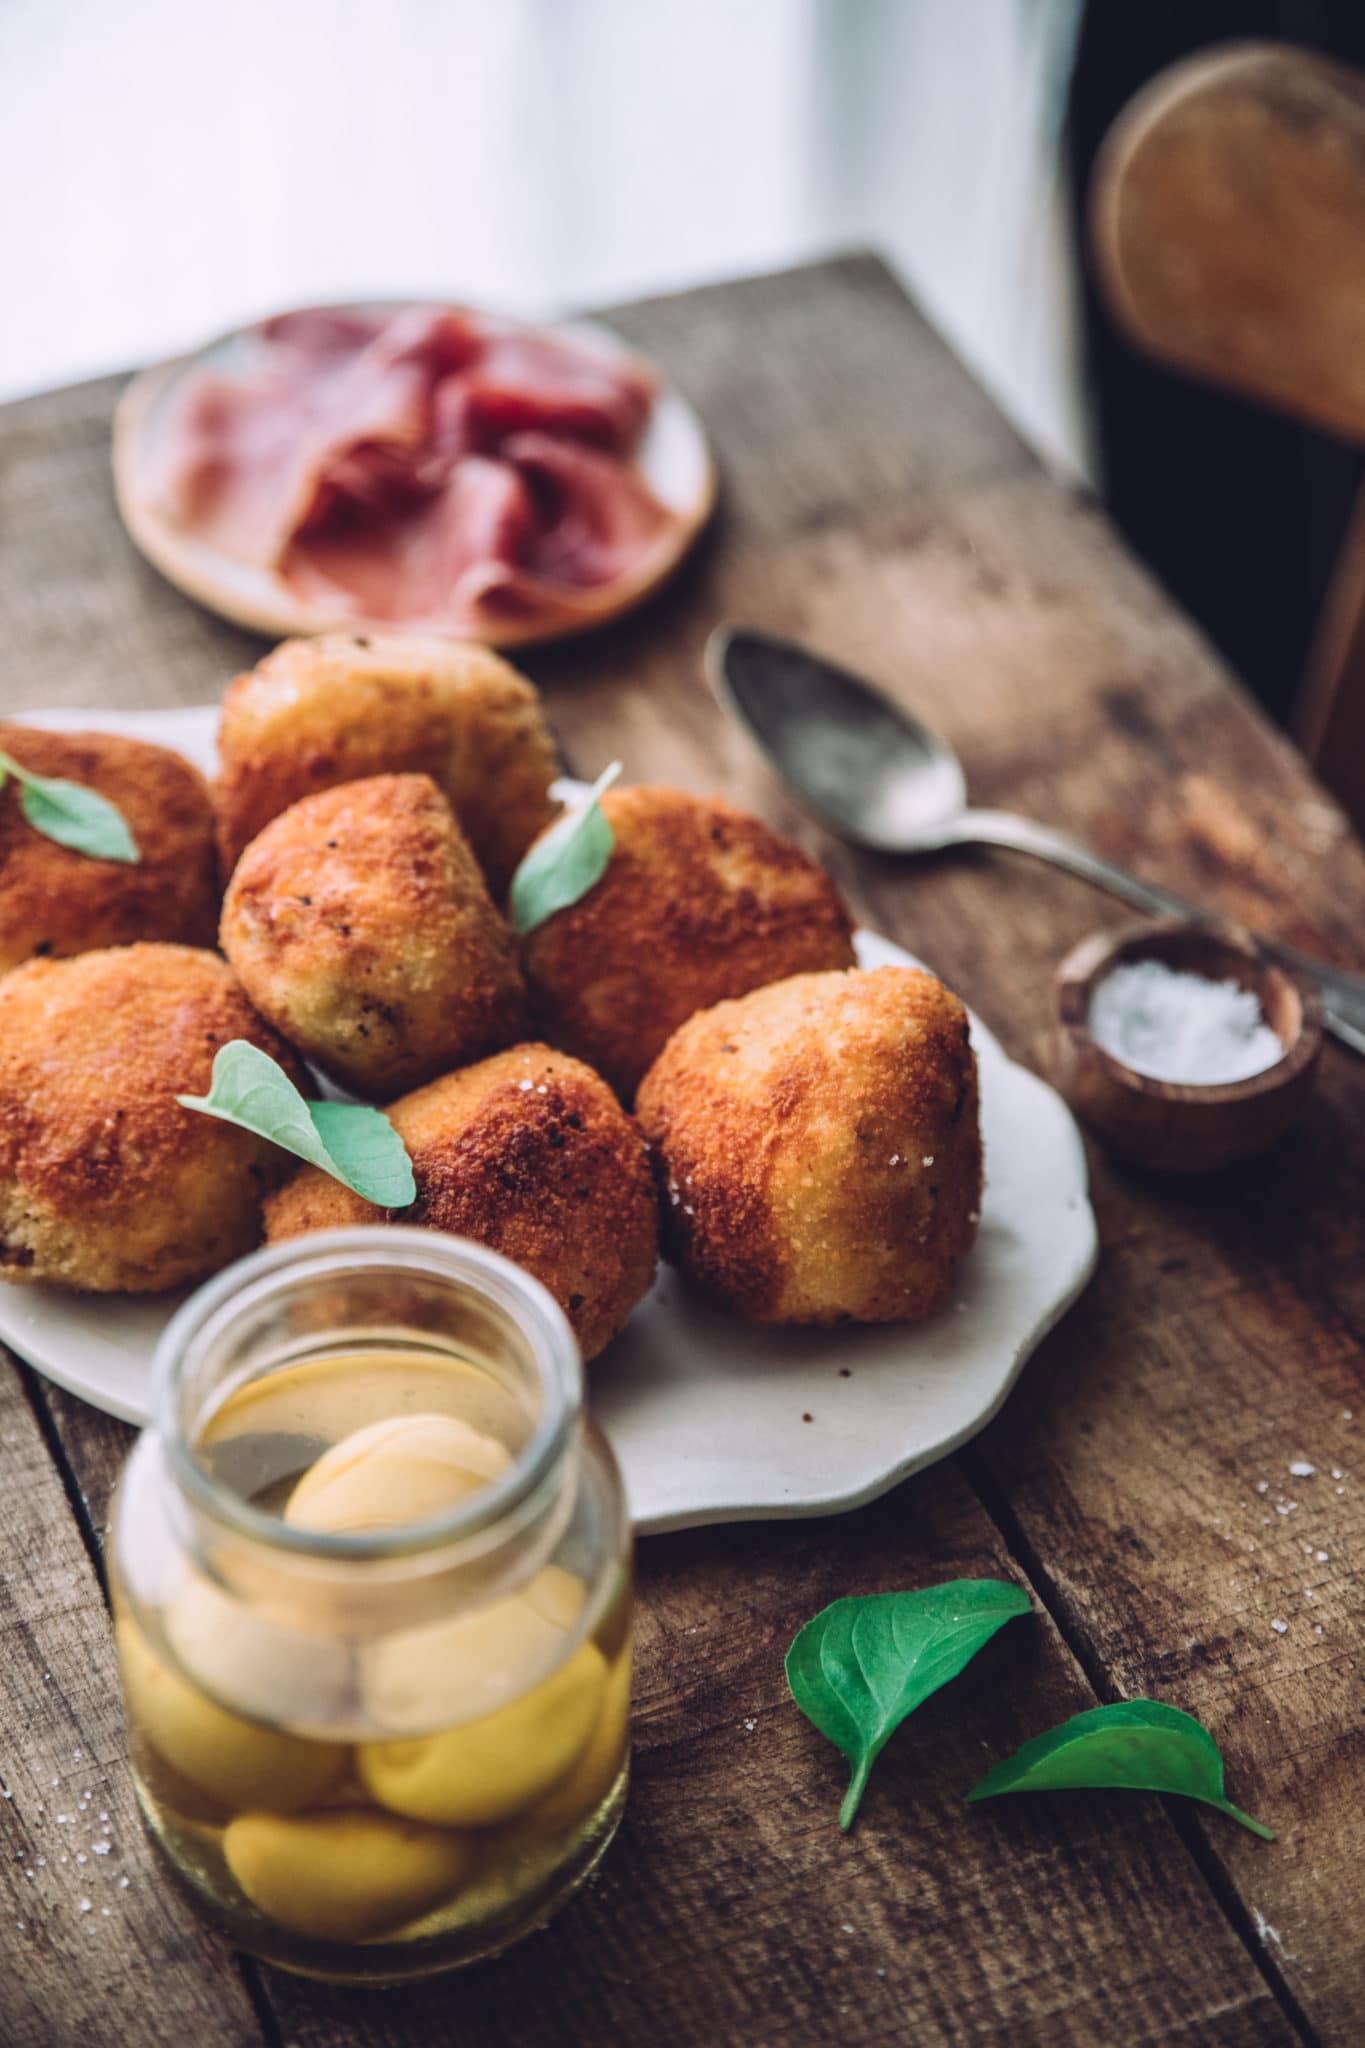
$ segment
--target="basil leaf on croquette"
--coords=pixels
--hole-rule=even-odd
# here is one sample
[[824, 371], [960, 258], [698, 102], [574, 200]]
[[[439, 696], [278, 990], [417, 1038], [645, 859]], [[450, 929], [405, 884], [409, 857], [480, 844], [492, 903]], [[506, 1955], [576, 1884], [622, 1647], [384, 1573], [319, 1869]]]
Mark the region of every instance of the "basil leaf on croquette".
[[116, 805], [92, 787], [64, 778], [44, 777], [27, 770], [6, 753], [0, 751], [0, 788], [11, 773], [20, 784], [20, 807], [27, 822], [40, 834], [65, 848], [88, 856], [128, 864], [139, 864], [142, 855], [125, 818]]
[[365, 1105], [305, 1099], [274, 1060], [244, 1039], [235, 1039], [222, 1046], [215, 1056], [208, 1096], [177, 1095], [180, 1106], [237, 1125], [276, 1144], [333, 1177], [376, 1206], [393, 1209], [408, 1206], [417, 1195], [411, 1162], [401, 1138], [384, 1112]]
[[606, 868], [614, 846], [614, 833], [600, 806], [599, 798], [621, 773], [620, 761], [611, 763], [595, 781], [583, 802], [567, 812], [532, 845], [518, 866], [510, 887], [509, 908], [513, 928], [523, 937], [557, 912], [575, 904], [595, 885]]

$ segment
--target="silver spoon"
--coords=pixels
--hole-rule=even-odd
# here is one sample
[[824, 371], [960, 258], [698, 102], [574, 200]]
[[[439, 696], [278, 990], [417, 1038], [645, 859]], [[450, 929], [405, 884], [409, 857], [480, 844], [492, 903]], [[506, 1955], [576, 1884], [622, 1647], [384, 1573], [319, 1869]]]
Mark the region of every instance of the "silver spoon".
[[[1052, 828], [1010, 813], [969, 807], [963, 770], [949, 744], [860, 678], [795, 644], [750, 629], [721, 627], [712, 634], [706, 650], [706, 671], [716, 695], [753, 739], [769, 764], [807, 808], [840, 836], [865, 847], [892, 854], [928, 854], [963, 845], [1001, 846], [1049, 862], [1150, 914], [1200, 919], [1212, 914], [1175, 893], [1141, 879]], [[1328, 1028], [1356, 1051], [1365, 1054], [1365, 978], [1331, 966], [1293, 947], [1256, 936], [1266, 956], [1315, 979], [1323, 990]]]

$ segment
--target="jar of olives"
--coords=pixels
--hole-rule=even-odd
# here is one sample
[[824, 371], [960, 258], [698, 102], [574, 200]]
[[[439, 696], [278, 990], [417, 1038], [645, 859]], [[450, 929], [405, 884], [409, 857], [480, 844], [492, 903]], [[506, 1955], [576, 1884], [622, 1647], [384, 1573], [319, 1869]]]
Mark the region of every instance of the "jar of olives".
[[586, 1878], [612, 1838], [626, 1798], [630, 1677], [630, 1535], [619, 1479], [608, 1446], [583, 1415], [581, 1362], [565, 1316], [537, 1281], [485, 1248], [427, 1231], [379, 1226], [307, 1236], [249, 1257], [194, 1294], [168, 1325], [156, 1359], [155, 1419], [133, 1451], [116, 1500], [111, 1551], [115, 1621], [136, 1785], [151, 1835], [208, 1914], [236, 1944], [289, 1969], [338, 1981], [390, 1983], [496, 1953], [546, 1920]]

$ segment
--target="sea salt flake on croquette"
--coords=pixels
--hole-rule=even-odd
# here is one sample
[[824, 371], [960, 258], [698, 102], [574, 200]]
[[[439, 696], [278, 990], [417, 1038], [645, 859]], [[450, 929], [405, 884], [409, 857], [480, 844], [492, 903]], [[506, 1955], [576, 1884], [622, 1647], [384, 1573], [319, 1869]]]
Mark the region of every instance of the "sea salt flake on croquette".
[[[915, 1320], [946, 1304], [977, 1231], [982, 1174], [975, 1061], [963, 1006], [933, 977], [908, 967], [795, 976], [700, 1013], [677, 1031], [639, 1089], [637, 1111], [670, 1193], [663, 1248], [690, 1284], [743, 1318], [767, 1324]], [[737, 1041], [746, 1047], [743, 1062], [721, 1057]], [[679, 1203], [679, 1185], [694, 1189], [693, 1203]]]
[[[599, 1076], [578, 1061], [538, 1045], [515, 1048], [455, 1072], [391, 1104], [388, 1112], [411, 1156], [418, 1197], [400, 1220], [468, 1237], [506, 1255], [541, 1280], [565, 1311], [586, 1357], [592, 1357], [616, 1334], [653, 1283], [657, 1249], [658, 1203], [641, 1133]], [[381, 1212], [315, 1168], [304, 1168], [266, 1204], [267, 1237], [272, 1242], [314, 1230], [382, 1220]], [[521, 1078], [531, 1060], [548, 1081], [527, 1091]]]

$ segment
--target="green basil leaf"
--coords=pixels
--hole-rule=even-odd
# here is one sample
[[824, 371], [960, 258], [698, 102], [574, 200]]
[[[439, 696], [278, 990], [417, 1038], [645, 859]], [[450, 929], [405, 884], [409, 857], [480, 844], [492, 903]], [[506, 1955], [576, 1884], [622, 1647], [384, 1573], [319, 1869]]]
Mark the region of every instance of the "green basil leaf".
[[180, 1095], [175, 1099], [184, 1108], [213, 1116], [264, 1137], [332, 1176], [365, 1199], [383, 1208], [403, 1208], [416, 1198], [412, 1165], [400, 1136], [383, 1112], [363, 1105], [306, 1101], [274, 1059], [247, 1041], [238, 1039], [223, 1045], [215, 1055], [209, 1094], [203, 1097]]
[[840, 1812], [840, 1825], [847, 1830], [855, 1816], [872, 1767], [891, 1734], [923, 1701], [957, 1675], [1007, 1620], [1031, 1611], [1029, 1598], [1017, 1584], [991, 1580], [957, 1580], [920, 1590], [838, 1598], [799, 1630], [786, 1657], [786, 1675], [795, 1701], [807, 1718], [842, 1751], [854, 1769]]
[[970, 1803], [1010, 1793], [1080, 1788], [1127, 1788], [1183, 1795], [1216, 1808], [1266, 1840], [1275, 1840], [1275, 1832], [1233, 1805], [1224, 1795], [1224, 1763], [1215, 1741], [1195, 1718], [1175, 1708], [1156, 1701], [1136, 1700], [1086, 1710], [1023, 1745], [1013, 1756], [995, 1765], [967, 1796]]
[[621, 772], [621, 762], [613, 762], [597, 779], [582, 804], [567, 812], [528, 850], [513, 876], [509, 897], [510, 920], [518, 935], [526, 935], [557, 912], [578, 902], [598, 882], [610, 859], [614, 844], [614, 832], [600, 807], [599, 798]]
[[411, 1160], [402, 1141], [390, 1120], [379, 1109], [331, 1100], [310, 1100], [306, 1106], [315, 1130], [333, 1164], [328, 1170], [376, 1205], [386, 1208], [403, 1208], [415, 1201], [416, 1189]]
[[3, 768], [13, 771], [21, 783], [20, 802], [25, 819], [41, 834], [68, 849], [90, 856], [127, 864], [139, 863], [141, 853], [122, 813], [112, 802], [90, 787], [64, 779], [34, 776], [6, 757]]

